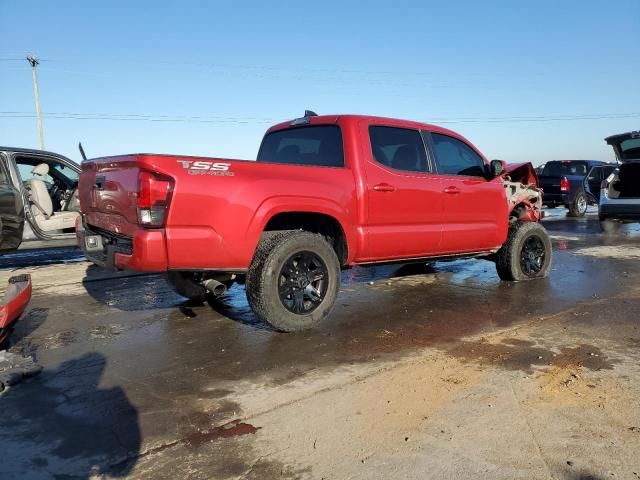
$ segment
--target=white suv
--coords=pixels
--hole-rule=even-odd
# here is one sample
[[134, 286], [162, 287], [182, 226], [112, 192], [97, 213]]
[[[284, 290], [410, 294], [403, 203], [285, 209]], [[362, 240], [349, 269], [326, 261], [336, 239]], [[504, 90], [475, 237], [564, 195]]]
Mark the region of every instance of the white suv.
[[599, 206], [599, 217], [602, 228], [605, 232], [612, 233], [616, 232], [624, 222], [640, 222], [640, 130], [606, 137], [605, 141], [613, 147], [620, 167], [612, 173], [602, 182]]

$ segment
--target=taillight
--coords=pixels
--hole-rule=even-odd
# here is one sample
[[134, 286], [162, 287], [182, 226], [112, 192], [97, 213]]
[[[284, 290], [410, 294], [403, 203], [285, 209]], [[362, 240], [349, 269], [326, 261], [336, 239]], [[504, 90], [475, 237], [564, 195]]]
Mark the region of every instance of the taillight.
[[138, 197], [137, 201], [138, 219], [141, 225], [153, 227], [160, 227], [164, 225], [166, 218], [166, 213], [170, 202], [174, 184], [173, 179], [156, 173], [143, 170], [139, 172], [138, 181]]
[[568, 192], [570, 189], [570, 185], [568, 180], [566, 177], [562, 177], [561, 181], [560, 182], [560, 190], [563, 192]]

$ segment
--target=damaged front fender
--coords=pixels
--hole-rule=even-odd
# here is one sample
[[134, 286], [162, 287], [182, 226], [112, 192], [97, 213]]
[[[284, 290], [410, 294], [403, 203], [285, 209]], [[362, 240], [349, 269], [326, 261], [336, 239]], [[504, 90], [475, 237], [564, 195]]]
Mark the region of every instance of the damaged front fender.
[[532, 164], [528, 162], [522, 163], [507, 164], [505, 171], [503, 172], [501, 176], [508, 179], [513, 182], [518, 182], [523, 184], [537, 187], [539, 183], [537, 174]]
[[509, 205], [510, 219], [523, 221], [536, 222], [542, 218], [542, 191], [538, 186], [539, 184], [537, 174], [531, 163], [526, 163], [508, 164], [500, 177], [505, 189], [506, 198]]

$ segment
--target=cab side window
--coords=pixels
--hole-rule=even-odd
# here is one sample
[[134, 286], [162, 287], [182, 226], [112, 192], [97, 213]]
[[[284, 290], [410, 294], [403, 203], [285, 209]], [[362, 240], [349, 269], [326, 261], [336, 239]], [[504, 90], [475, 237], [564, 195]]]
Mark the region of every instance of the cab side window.
[[463, 142], [455, 138], [442, 134], [432, 133], [431, 136], [439, 174], [485, 177], [486, 173], [485, 164], [482, 158], [470, 147]]
[[410, 129], [392, 127], [372, 126], [369, 128], [372, 153], [373, 157], [376, 162], [393, 169], [402, 171], [427, 173], [427, 165], [427, 160], [425, 147], [419, 131]]

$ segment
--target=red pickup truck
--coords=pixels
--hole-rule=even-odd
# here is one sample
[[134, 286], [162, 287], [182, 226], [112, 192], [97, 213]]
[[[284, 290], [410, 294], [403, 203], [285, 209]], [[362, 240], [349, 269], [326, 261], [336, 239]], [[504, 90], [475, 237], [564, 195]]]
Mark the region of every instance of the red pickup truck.
[[259, 318], [282, 331], [302, 330], [316, 324], [329, 314], [339, 292], [341, 268], [385, 262], [429, 261], [467, 257], [482, 257], [494, 260], [501, 280], [524, 280], [545, 277], [549, 272], [552, 256], [550, 239], [541, 224], [541, 193], [531, 164], [507, 165], [499, 160], [489, 162], [473, 145], [457, 133], [434, 125], [379, 117], [348, 115], [318, 115], [306, 111], [304, 117], [273, 126], [267, 131], [255, 161], [148, 154], [136, 154], [85, 160], [78, 185], [82, 214], [77, 225], [78, 241], [91, 261], [108, 268], [167, 273], [170, 282], [179, 294], [198, 301], [221, 295], [234, 281], [245, 281], [248, 301]]

